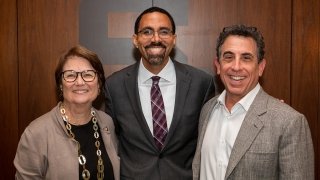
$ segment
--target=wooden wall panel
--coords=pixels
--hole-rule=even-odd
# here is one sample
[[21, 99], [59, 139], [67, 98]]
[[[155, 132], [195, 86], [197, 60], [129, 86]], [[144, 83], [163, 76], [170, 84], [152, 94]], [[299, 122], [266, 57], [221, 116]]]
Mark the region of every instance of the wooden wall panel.
[[291, 89], [292, 97], [292, 106], [302, 113], [306, 115], [311, 129], [315, 149], [316, 175], [316, 179], [320, 178], [320, 138], [320, 117], [319, 112], [320, 100], [320, 67], [320, 55], [320, 4], [319, 0], [293, 0], [293, 13], [292, 56], [292, 84]]
[[290, 104], [290, 75], [291, 39], [291, 7], [291, 0], [285, 0], [281, 1], [273, 0], [263, 0], [259, 1], [251, 0], [244, 0], [240, 1], [234, 0], [223, 1], [215, 0], [206, 0], [200, 1], [196, 0], [192, 0], [189, 5], [188, 26], [182, 27], [178, 27], [177, 32], [178, 37], [177, 42], [177, 47], [183, 51], [188, 56], [188, 64], [210, 71], [214, 74], [212, 61], [216, 56], [215, 49], [217, 36], [223, 27], [241, 23], [244, 24], [258, 27], [264, 36], [266, 45], [266, 51], [267, 67], [261, 82], [266, 91], [274, 96], [284, 100]]
[[18, 140], [18, 71], [17, 48], [17, 20], [16, 1], [8, 0], [0, 0], [0, 22], [1, 26], [0, 31], [0, 73], [1, 71], [0, 80], [0, 119], [1, 123], [0, 130], [1, 134], [0, 139], [1, 148], [0, 149], [0, 165], [1, 179], [14, 179], [14, 173], [13, 160], [15, 153]]
[[271, 0], [273, 1], [267, 0], [258, 1], [252, 0], [246, 0], [243, 2], [238, 2], [237, 8], [238, 10], [236, 15], [240, 19], [237, 21], [247, 24], [251, 24], [259, 28], [263, 35], [265, 40], [265, 50], [266, 52], [265, 57], [267, 61], [266, 70], [265, 68], [264, 74], [260, 82], [265, 90], [271, 95], [284, 100], [286, 103], [290, 104], [290, 78], [291, 72], [290, 68], [291, 48], [291, 12], [292, 14], [291, 6], [291, 0]]
[[56, 105], [54, 72], [58, 59], [62, 53], [78, 42], [78, 0], [68, 1], [50, 1], [36, 0], [32, 1], [26, 0], [18, 0], [18, 13], [19, 17], [18, 22], [19, 26], [18, 30], [19, 72], [19, 131], [22, 132], [29, 122], [47, 112]]
[[[177, 46], [187, 57], [187, 63], [213, 73], [212, 62], [215, 57], [215, 47], [218, 34], [224, 26], [240, 23], [257, 26], [265, 36], [267, 65], [262, 82], [263, 87], [272, 95], [282, 99], [307, 116], [312, 132], [316, 157], [316, 179], [320, 178], [319, 174], [320, 162], [319, 155], [320, 151], [319, 132], [320, 119], [319, 115], [320, 109], [320, 30], [320, 2], [316, 0], [228, 0], [224, 1], [214, 0], [189, 0], [187, 16], [188, 22], [185, 26], [177, 26]], [[25, 0], [0, 0], [0, 60], [1, 80], [0, 87], [1, 123], [0, 130], [1, 134], [0, 143], [6, 146], [0, 150], [0, 166], [3, 179], [13, 179], [14, 168], [12, 162], [19, 136], [30, 121], [49, 111], [56, 103], [54, 77], [54, 72], [57, 61], [61, 53], [79, 42], [79, 0], [65, 1], [66, 0], [51, 1], [35, 0], [31, 1]], [[123, 22], [133, 24], [134, 10], [126, 12], [114, 10], [110, 17], [113, 23], [119, 15], [123, 18], [129, 17], [131, 19]], [[104, 65], [108, 75], [112, 72], [128, 65], [119, 63], [111, 65]], [[112, 27], [109, 35], [119, 32], [123, 32], [123, 26]], [[165, 3], [161, 0], [157, 2], [171, 7], [165, 9], [174, 9], [171, 3]], [[125, 33], [115, 37], [131, 37]], [[124, 26], [132, 30], [129, 25]]]

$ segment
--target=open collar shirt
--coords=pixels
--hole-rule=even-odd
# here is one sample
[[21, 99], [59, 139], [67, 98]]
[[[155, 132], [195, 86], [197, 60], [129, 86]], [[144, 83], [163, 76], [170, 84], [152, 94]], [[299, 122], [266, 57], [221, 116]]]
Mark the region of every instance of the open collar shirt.
[[225, 106], [226, 90], [224, 90], [217, 100], [218, 102], [214, 107], [209, 119], [206, 131], [205, 133], [201, 150], [201, 161], [200, 176], [200, 180], [223, 180], [226, 172], [230, 155], [235, 141], [243, 121], [253, 101], [257, 94], [260, 89], [259, 82], [254, 89], [253, 89], [245, 96], [238, 102], [233, 106], [230, 112]]

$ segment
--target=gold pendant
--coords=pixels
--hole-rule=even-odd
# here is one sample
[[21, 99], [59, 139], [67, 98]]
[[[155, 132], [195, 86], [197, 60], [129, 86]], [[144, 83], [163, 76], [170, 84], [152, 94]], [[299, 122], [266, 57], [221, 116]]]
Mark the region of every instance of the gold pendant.
[[90, 178], [90, 172], [86, 169], [85, 168], [82, 172], [82, 178], [85, 180], [89, 180]]

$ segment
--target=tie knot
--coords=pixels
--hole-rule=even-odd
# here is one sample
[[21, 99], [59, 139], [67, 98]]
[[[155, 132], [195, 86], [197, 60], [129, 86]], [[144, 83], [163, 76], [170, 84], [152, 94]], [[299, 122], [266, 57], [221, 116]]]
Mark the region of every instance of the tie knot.
[[151, 79], [153, 80], [153, 84], [158, 84], [160, 79], [160, 77], [158, 76], [152, 76]]

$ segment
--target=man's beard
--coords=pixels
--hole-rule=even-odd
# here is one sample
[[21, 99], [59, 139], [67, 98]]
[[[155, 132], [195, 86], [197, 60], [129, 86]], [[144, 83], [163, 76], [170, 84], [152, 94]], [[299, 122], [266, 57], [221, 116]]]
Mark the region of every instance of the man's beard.
[[161, 65], [163, 63], [164, 59], [164, 57], [165, 53], [157, 55], [148, 55], [147, 59], [150, 64], [153, 65]]
[[[147, 52], [147, 56], [146, 58], [148, 62], [152, 65], [161, 65], [163, 63], [166, 51], [165, 51], [161, 54], [148, 54], [148, 50]], [[146, 46], [145, 49], [147, 50], [149, 48], [158, 47], [165, 48], [166, 50], [166, 46], [160, 42], [156, 42], [158, 43], [151, 43], [151, 44]]]

